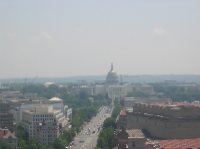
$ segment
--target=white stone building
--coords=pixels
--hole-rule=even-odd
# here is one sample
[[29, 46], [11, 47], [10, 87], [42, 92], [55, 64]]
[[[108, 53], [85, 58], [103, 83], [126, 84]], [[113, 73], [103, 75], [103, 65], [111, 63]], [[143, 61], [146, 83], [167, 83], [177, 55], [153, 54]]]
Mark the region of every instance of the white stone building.
[[[39, 143], [43, 145], [47, 145], [52, 143], [59, 135], [62, 130], [67, 126], [67, 119], [66, 119], [64, 114], [63, 113], [60, 109], [54, 109], [52, 105], [42, 104], [38, 104], [40, 105], [35, 105], [26, 109], [25, 108], [22, 112], [22, 125], [28, 133], [29, 135], [29, 139], [33, 139], [38, 140]], [[41, 135], [43, 136], [42, 141], [41, 139]]]

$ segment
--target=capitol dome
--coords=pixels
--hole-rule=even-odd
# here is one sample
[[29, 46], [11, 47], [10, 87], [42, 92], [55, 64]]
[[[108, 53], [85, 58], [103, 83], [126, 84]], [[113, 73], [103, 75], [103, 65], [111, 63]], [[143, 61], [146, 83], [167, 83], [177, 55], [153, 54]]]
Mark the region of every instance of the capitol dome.
[[111, 68], [107, 75], [106, 80], [106, 84], [117, 84], [118, 82], [118, 78], [117, 74], [114, 70], [113, 68], [113, 64], [111, 64]]

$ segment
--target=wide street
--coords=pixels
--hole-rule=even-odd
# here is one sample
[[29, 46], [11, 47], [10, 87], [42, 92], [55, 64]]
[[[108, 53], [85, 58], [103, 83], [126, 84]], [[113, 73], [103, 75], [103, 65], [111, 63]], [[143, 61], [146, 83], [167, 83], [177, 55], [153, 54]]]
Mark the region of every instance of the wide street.
[[100, 132], [100, 131], [102, 128], [103, 123], [106, 118], [110, 117], [112, 112], [112, 108], [110, 108], [105, 106], [100, 108], [100, 112], [94, 117], [91, 120], [91, 121], [84, 125], [82, 131], [75, 137], [73, 142], [70, 143], [70, 146], [69, 146], [65, 148], [72, 149], [94, 149], [95, 145], [96, 146], [98, 135]]

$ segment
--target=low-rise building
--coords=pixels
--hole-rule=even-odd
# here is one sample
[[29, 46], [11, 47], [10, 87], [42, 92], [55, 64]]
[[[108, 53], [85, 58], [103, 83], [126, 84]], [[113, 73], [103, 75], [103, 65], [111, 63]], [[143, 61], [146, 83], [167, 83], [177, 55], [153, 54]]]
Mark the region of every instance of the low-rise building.
[[[183, 149], [190, 148], [198, 148], [200, 147], [198, 142], [200, 137], [200, 102], [171, 102], [167, 101], [167, 102], [156, 100], [138, 100], [134, 99], [132, 105], [132, 111], [130, 111], [125, 107], [121, 111], [117, 119], [117, 123], [116, 125], [119, 133], [117, 134], [119, 146], [127, 146], [132, 149], [137, 148], [151, 149], [158, 148], [168, 149], [183, 148]], [[128, 136], [124, 135], [125, 129]], [[138, 137], [138, 134], [143, 134], [142, 136]], [[129, 100], [127, 105], [129, 107]], [[138, 147], [142, 145], [144, 147]], [[140, 130], [140, 133], [137, 131]]]
[[145, 149], [145, 143], [146, 139], [143, 133], [140, 129], [133, 129], [129, 130], [126, 130], [126, 131], [128, 135], [128, 149]]
[[15, 135], [15, 132], [13, 131], [11, 131], [7, 128], [0, 128], [0, 141], [10, 144], [13, 148], [13, 149], [17, 149], [17, 139]]
[[165, 140], [167, 139], [157, 140], [151, 140], [147, 139], [147, 141], [145, 143], [146, 148], [144, 149], [156, 149], [154, 148], [163, 149], [199, 149], [200, 145], [200, 138], [191, 138], [189, 139], [171, 139]]
[[117, 124], [117, 128], [119, 129], [123, 128], [124, 129], [140, 129], [145, 130], [145, 131], [149, 136], [154, 138], [171, 139], [178, 139], [199, 138], [200, 136], [200, 104], [196, 102], [191, 103], [183, 102], [162, 103], [160, 102], [143, 102], [139, 101], [141, 102], [135, 102], [132, 106], [133, 111], [129, 112], [127, 109], [126, 112], [121, 112], [118, 118]]
[[69, 108], [66, 104], [64, 107], [64, 111], [65, 117], [69, 120], [67, 121], [71, 121], [72, 117], [72, 108]]

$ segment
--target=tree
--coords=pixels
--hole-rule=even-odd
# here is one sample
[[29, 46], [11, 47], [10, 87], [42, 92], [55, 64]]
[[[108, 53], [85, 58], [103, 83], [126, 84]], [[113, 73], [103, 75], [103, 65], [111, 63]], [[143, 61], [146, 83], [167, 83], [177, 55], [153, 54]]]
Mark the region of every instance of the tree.
[[110, 128], [115, 128], [115, 119], [113, 118], [109, 118], [105, 119], [105, 120], [103, 124], [103, 128], [107, 128], [112, 127]]
[[116, 105], [114, 109], [113, 110], [111, 117], [115, 119], [117, 118], [118, 114], [119, 114], [121, 109], [120, 105]]
[[103, 148], [103, 149], [105, 148], [112, 149], [116, 144], [117, 143], [115, 138], [114, 137], [114, 129], [112, 128], [107, 128], [103, 129], [99, 135], [99, 137], [97, 141], [97, 147]]
[[115, 102], [115, 106], [112, 113], [111, 118], [107, 118], [104, 122], [103, 125], [103, 129], [100, 133], [97, 141], [97, 147], [104, 149], [112, 149], [115, 145], [116, 147], [117, 141], [114, 136], [115, 122], [116, 119], [121, 109], [120, 103], [117, 99]]
[[57, 138], [54, 142], [53, 147], [56, 149], [65, 149], [66, 144], [65, 143], [63, 139], [59, 138]]
[[0, 149], [12, 149], [12, 146], [11, 145], [4, 142], [0, 141]]

